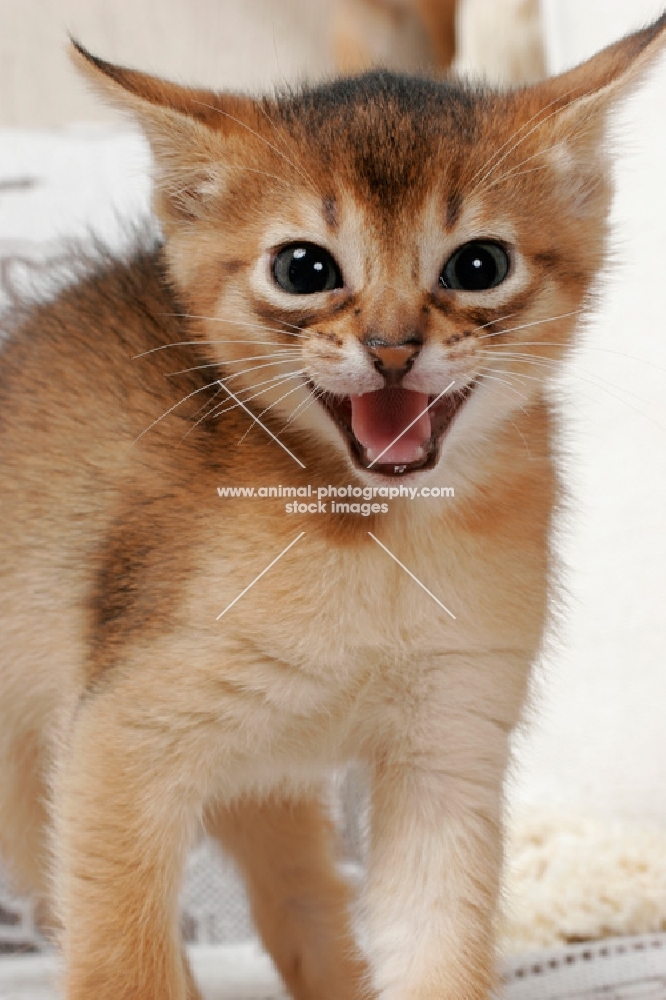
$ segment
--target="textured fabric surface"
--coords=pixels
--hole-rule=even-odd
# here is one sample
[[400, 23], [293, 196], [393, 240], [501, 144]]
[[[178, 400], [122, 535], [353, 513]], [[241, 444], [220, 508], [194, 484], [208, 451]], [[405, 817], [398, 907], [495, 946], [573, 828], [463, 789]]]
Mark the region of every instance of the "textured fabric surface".
[[[536, 952], [504, 966], [501, 990], [496, 1000], [663, 1000], [666, 996], [666, 935], [609, 941], [597, 946], [583, 945], [557, 951]], [[195, 947], [191, 951], [193, 969], [206, 1000], [284, 1000], [285, 994], [270, 962], [255, 943], [215, 948]], [[58, 966], [54, 958], [19, 958], [12, 963], [0, 963], [0, 1000], [58, 1000], [57, 982]]]

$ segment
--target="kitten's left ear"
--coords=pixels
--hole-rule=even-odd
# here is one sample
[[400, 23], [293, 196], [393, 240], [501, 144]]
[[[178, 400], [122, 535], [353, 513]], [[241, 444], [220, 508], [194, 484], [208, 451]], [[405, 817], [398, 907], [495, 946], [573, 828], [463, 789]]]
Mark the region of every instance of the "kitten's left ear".
[[256, 103], [248, 97], [183, 87], [168, 81], [107, 62], [93, 55], [72, 37], [72, 57], [75, 64], [103, 96], [122, 111], [128, 112], [139, 123], [151, 146], [156, 168], [156, 209], [163, 220], [186, 221], [205, 216], [208, 203], [217, 191], [222, 191], [237, 158], [256, 138], [261, 125]]

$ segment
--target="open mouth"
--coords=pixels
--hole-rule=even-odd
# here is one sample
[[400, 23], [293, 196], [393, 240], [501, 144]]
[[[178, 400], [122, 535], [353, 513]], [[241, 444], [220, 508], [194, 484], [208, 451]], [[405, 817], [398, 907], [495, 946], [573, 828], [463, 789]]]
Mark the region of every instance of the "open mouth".
[[322, 403], [347, 440], [352, 458], [357, 467], [386, 476], [401, 476], [417, 470], [426, 470], [436, 466], [442, 439], [475, 388], [474, 381], [464, 388], [446, 393], [442, 397], [396, 387], [389, 387], [360, 395], [343, 396], [325, 392], [320, 398]]

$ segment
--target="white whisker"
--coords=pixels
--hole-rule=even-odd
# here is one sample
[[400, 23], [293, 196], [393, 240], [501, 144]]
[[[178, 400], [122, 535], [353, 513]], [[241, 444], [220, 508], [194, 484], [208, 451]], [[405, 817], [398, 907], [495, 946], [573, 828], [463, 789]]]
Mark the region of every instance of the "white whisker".
[[[468, 197], [479, 189], [482, 185], [506, 159], [536, 131], [549, 120], [566, 110], [569, 105], [565, 103], [560, 107], [549, 113], [529, 129], [526, 134], [519, 139], [498, 159], [493, 163], [486, 172], [475, 185], [467, 194]], [[514, 133], [514, 137], [516, 136], [537, 117], [554, 104], [568, 96], [574, 91], [570, 91], [565, 94], [558, 97], [543, 108], [518, 130]]]
[[293, 333], [289, 330], [284, 330], [279, 327], [273, 327], [266, 324], [259, 324], [248, 321], [232, 320], [224, 317], [216, 316], [206, 316], [197, 314], [185, 313], [173, 313], [169, 315], [173, 318], [183, 318], [193, 320], [221, 323], [238, 326], [270, 332], [281, 333], [292, 336], [300, 336], [307, 340], [307, 334], [303, 334], [301, 326], [281, 320], [279, 322], [297, 332]]
[[[499, 160], [496, 165], [493, 162], [520, 134], [523, 130], [528, 128], [541, 115], [559, 101], [571, 95], [578, 88], [573, 88], [561, 95], [559, 95], [550, 102], [541, 108], [516, 130], [512, 134], [483, 164], [472, 177], [465, 188], [465, 192], [483, 172], [492, 166], [498, 165], [503, 160]], [[475, 190], [473, 186], [470, 193]], [[509, 150], [508, 156], [512, 150]]]
[[309, 395], [297, 405], [284, 425], [283, 430], [293, 422], [300, 411], [301, 411], [301, 416], [320, 396], [324, 394], [324, 390], [320, 388], [314, 388], [316, 389], [311, 389]]
[[[582, 343], [577, 346], [576, 350], [582, 352], [589, 351], [593, 351], [610, 354], [621, 358], [638, 362], [666, 374], [666, 368], [658, 365], [647, 359], [632, 355], [612, 349], [600, 347], [593, 345]], [[563, 346], [555, 342], [548, 342], [540, 341], [534, 342], [520, 341], [516, 341], [505, 344], [494, 344], [492, 349], [493, 351], [501, 349], [504, 353], [505, 349], [518, 346], [557, 347]]]
[[[666, 433], [664, 426], [643, 410], [633, 405], [618, 392], [639, 402], [643, 402], [643, 398], [625, 387], [608, 381], [595, 373], [582, 369], [576, 365], [579, 371], [574, 370], [574, 366], [568, 365], [565, 373], [580, 382], [590, 385], [625, 405]], [[528, 380], [535, 381], [545, 384], [545, 378], [540, 378], [522, 373], [492, 368], [483, 366], [485, 371], [492, 371], [521, 380]], [[564, 372], [561, 368], [561, 363], [544, 359], [538, 360], [527, 357], [522, 363], [549, 367], [548, 376], [552, 375], [552, 366], [556, 366]]]
[[[241, 402], [246, 403], [262, 395], [281, 384], [295, 377], [300, 377], [307, 369], [302, 370], [288, 374], [284, 374], [276, 376], [263, 382], [257, 383], [250, 388], [253, 389], [263, 385], [267, 387], [260, 391], [244, 398]], [[232, 405], [216, 412], [217, 408], [207, 415], [212, 418], [216, 418], [229, 411], [235, 409], [237, 404]], [[245, 392], [251, 391], [246, 389], [240, 391]], [[217, 404], [220, 406], [225, 404]]]
[[270, 354], [262, 355], [252, 355], [237, 359], [232, 358], [204, 364], [169, 373], [166, 373], [164, 377], [171, 377], [209, 368], [214, 367], [218, 368], [229, 365], [248, 361], [263, 360], [269, 358], [273, 358], [280, 353], [281, 357], [273, 363], [282, 363], [293, 360], [300, 356], [300, 351], [292, 349], [286, 349], [282, 352], [277, 351]]
[[[303, 387], [303, 382], [289, 390], [262, 410], [259, 415], [259, 419], [263, 417], [265, 413], [269, 412], [271, 408], [279, 403], [290, 395]], [[241, 438], [238, 443], [241, 444], [251, 429], [253, 425], [250, 425]], [[285, 430], [284, 426], [281, 430]]]
[[164, 412], [160, 417], [155, 420], [143, 431], [136, 437], [130, 446], [131, 449], [139, 440], [153, 428], [186, 401], [195, 395], [218, 384], [217, 380], [202, 386], [188, 394]]
[[219, 108], [197, 100], [196, 103], [225, 117], [239, 125], [266, 145], [298, 172], [301, 177], [309, 186], [318, 197], [320, 193], [311, 177], [294, 161], [272, 143], [246, 123], [227, 112]]
[[[526, 400], [528, 397], [513, 386], [507, 381], [496, 376], [487, 374], [480, 370], [477, 377], [497, 381], [506, 386], [517, 395]], [[487, 369], [488, 371], [493, 369]]]
[[175, 347], [206, 345], [225, 344], [240, 344], [245, 345], [278, 347], [275, 341], [256, 341], [252, 339], [232, 340], [222, 338], [215, 340], [197, 340], [167, 343], [133, 356], [131, 360], [137, 360], [160, 351]]
[[475, 339], [479, 341], [504, 335], [532, 327], [557, 321], [579, 315], [586, 310], [580, 309], [558, 315], [532, 321], [528, 323], [512, 327], [484, 335]]

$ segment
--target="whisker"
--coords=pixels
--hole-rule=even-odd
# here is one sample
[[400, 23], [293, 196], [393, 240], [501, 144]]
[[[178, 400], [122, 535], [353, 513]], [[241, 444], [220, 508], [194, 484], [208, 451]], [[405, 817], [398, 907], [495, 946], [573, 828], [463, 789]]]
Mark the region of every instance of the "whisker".
[[[210, 407], [209, 412], [202, 415], [188, 430], [181, 439], [181, 445], [187, 437], [202, 423], [207, 419], [221, 415], [221, 413], [234, 409], [239, 404], [234, 404], [225, 410], [219, 411], [219, 407], [224, 405], [229, 400], [226, 394], [223, 403], [214, 404], [214, 399], [224, 390], [221, 384], [210, 400], [192, 416], [196, 416], [203, 409]], [[264, 382], [256, 383], [252, 388], [274, 382], [274, 379], [269, 379]], [[255, 398], [251, 395], [248, 399]], [[268, 388], [262, 391], [268, 391], [270, 384]], [[281, 378], [284, 376], [279, 376], [275, 378]], [[218, 384], [217, 382], [211, 385]]]
[[[601, 391], [606, 393], [612, 398], [622, 403], [666, 433], [666, 428], [645, 411], [633, 405], [618, 392], [623, 394], [643, 403], [643, 398], [630, 390], [607, 380], [598, 375], [587, 370], [578, 368], [584, 374], [579, 374], [578, 371], [572, 370], [572, 366], [568, 366], [567, 369], [561, 369], [563, 374], [569, 375], [578, 381], [588, 384]], [[505, 370], [486, 368], [505, 375], [523, 380], [531, 380], [544, 383], [544, 379], [540, 379], [523, 373], [509, 372]], [[524, 363], [530, 363], [536, 365], [556, 365], [561, 368], [560, 363], [543, 359], [539, 361], [532, 359], [526, 359]], [[616, 392], [611, 391], [612, 387]]]
[[530, 376], [525, 373], [512, 371], [503, 369], [492, 368], [488, 366], [482, 366], [481, 370], [493, 372], [497, 374], [503, 374], [524, 382], [526, 380], [539, 382], [541, 385], [545, 384], [544, 378], [540, 378], [537, 376]]
[[317, 400], [320, 396], [324, 394], [324, 390], [320, 388], [315, 388], [310, 390], [308, 397], [304, 400], [300, 402], [292, 412], [285, 424], [283, 430], [293, 422], [300, 411], [306, 412], [310, 405]]
[[579, 315], [585, 312], [584, 308], [566, 313], [542, 319], [535, 320], [528, 323], [490, 333], [477, 338], [478, 341], [504, 335], [543, 324], [550, 323], [571, 317]]
[[465, 189], [466, 191], [473, 184], [477, 177], [493, 164], [493, 162], [520, 134], [524, 129], [528, 128], [537, 118], [562, 99], [570, 96], [577, 88], [573, 88], [561, 95], [559, 95], [550, 102], [541, 108], [516, 130], [512, 134], [484, 163], [476, 172], [469, 181]]
[[131, 360], [136, 360], [147, 356], [153, 353], [174, 347], [221, 344], [236, 344], [277, 347], [275, 341], [254, 341], [253, 339], [235, 340], [220, 339], [218, 340], [197, 340], [182, 342], [176, 342], [164, 344], [141, 353], [132, 357]]
[[[517, 311], [511, 313], [504, 316], [492, 319], [483, 324], [472, 329], [470, 332], [471, 336], [476, 333], [480, 330], [487, 328], [489, 326], [506, 321], [516, 315], [517, 315]], [[483, 339], [482, 337], [477, 339]]]
[[[493, 380], [501, 383], [505, 385], [512, 391], [526, 401], [527, 397], [524, 393], [522, 393], [507, 381], [493, 375], [485, 374], [480, 370], [477, 377]], [[492, 371], [494, 369], [485, 369], [488, 371]]]
[[512, 424], [522, 440], [528, 457], [528, 461], [532, 461], [532, 455], [528, 446], [527, 441], [524, 435], [514, 420], [510, 418]]
[[[276, 405], [291, 394], [299, 389], [304, 387], [304, 385], [307, 385], [307, 382], [304, 382], [290, 390], [263, 410], [262, 415], [269, 411], [272, 407]], [[284, 430], [288, 423], [281, 429]]]
[[241, 126], [271, 149], [286, 162], [297, 171], [301, 177], [308, 184], [315, 195], [319, 196], [319, 192], [311, 177], [297, 164], [289, 157], [272, 143], [246, 123], [227, 112], [219, 108], [197, 100], [196, 103], [223, 116]]
[[[183, 374], [214, 367], [219, 367], [248, 361], [261, 360], [274, 357], [279, 353], [277, 351], [271, 354], [247, 356], [243, 358], [235, 359], [222, 359], [218, 362], [212, 362], [165, 374], [165, 377], [172, 377]], [[300, 355], [300, 351], [292, 349], [285, 349], [284, 356], [274, 363], [279, 363], [293, 360]]]
[[484, 188], [484, 192], [487, 192], [510, 179], [536, 172], [540, 172], [548, 169], [548, 165], [544, 165], [530, 168], [523, 170], [518, 170], [519, 164], [516, 168], [506, 172], [494, 180]]
[[281, 146], [284, 151], [288, 150], [289, 146], [285, 136], [285, 132], [279, 128], [269, 114], [265, 106], [265, 101], [261, 101], [258, 106], [259, 109], [271, 127], [276, 138], [276, 141], [280, 141]]
[[244, 172], [250, 172], [273, 179], [278, 180], [279, 182], [287, 187], [293, 187], [293, 183], [283, 176], [257, 168], [249, 167], [244, 165], [239, 168]]
[[[303, 387], [303, 382], [289, 390], [262, 410], [259, 415], [259, 420], [274, 406], [293, 393]], [[249, 433], [254, 424], [251, 424], [243, 434], [238, 443], [241, 444]], [[282, 430], [284, 430], [283, 426]]]
[[[549, 154], [556, 147], [553, 145], [547, 145], [540, 149], [536, 152], [524, 158], [493, 181], [482, 188], [484, 192], [491, 190], [495, 185], [512, 176], [517, 176], [539, 170], [548, 169], [548, 164], [542, 166], [522, 171], [520, 168], [533, 159]], [[584, 124], [571, 131], [571, 138], [575, 138], [584, 131]], [[493, 172], [490, 170], [487, 177]]]
[[[468, 197], [480, 188], [486, 179], [524, 142], [536, 131], [549, 120], [566, 110], [570, 106], [565, 103], [560, 107], [551, 112], [530, 128], [526, 134], [519, 139], [497, 160], [490, 167], [473, 188], [467, 193]], [[573, 90], [557, 98], [534, 116], [526, 125], [529, 125], [532, 120], [549, 107], [568, 96]], [[524, 126], [513, 135], [518, 135]]]
[[[632, 360], [653, 368], [666, 374], [666, 368], [655, 363], [647, 359], [632, 355], [612, 349], [600, 347], [593, 345], [582, 343], [575, 347], [575, 351], [593, 351], [610, 354], [625, 359]], [[542, 342], [544, 341], [532, 342], [517, 341], [504, 344], [497, 344], [493, 345], [493, 351], [518, 346], [561, 347], [562, 345], [555, 342]]]
[[[485, 192], [490, 190], [499, 183], [512, 176], [518, 176], [538, 170], [543, 170], [548, 169], [548, 164], [525, 170], [521, 170], [527, 163], [537, 158], [550, 154], [554, 148], [556, 148], [555, 144], [547, 145], [526, 157], [522, 159], [516, 164], [489, 183], [485, 184], [481, 189]], [[572, 132], [572, 138], [576, 138], [583, 130], [583, 126], [580, 126]], [[494, 168], [486, 175], [488, 179], [494, 170]]]
[[218, 384], [222, 385], [249, 372], [252, 372], [274, 366], [277, 364], [293, 363], [294, 358], [288, 358], [277, 361], [264, 363], [260, 365], [249, 367], [240, 372], [237, 372], [223, 378], [217, 380]]
[[298, 332], [293, 334], [288, 330], [283, 330], [279, 327], [271, 327], [266, 324], [258, 324], [247, 321], [232, 320], [224, 317], [216, 316], [206, 316], [188, 313], [170, 313], [163, 315], [175, 318], [181, 318], [227, 324], [262, 330], [269, 332], [284, 333], [285, 335], [300, 336], [307, 339], [307, 334], [303, 334], [301, 326], [285, 321], [279, 321], [285, 326], [289, 327]]
[[[265, 385], [267, 387], [258, 392], [244, 398], [242, 402], [246, 403], [255, 398], [267, 392], [292, 378], [301, 376], [307, 369], [302, 370], [288, 374], [283, 374], [255, 384], [249, 389], [241, 390], [247, 392], [259, 386]], [[207, 415], [210, 417], [217, 417], [236, 408], [238, 404], [235, 403], [218, 411], [213, 410]], [[225, 405], [218, 403], [218, 407]]]
[[195, 395], [218, 384], [217, 380], [196, 389], [188, 394], [164, 412], [160, 417], [155, 420], [143, 431], [136, 437], [130, 446], [130, 449], [135, 446], [140, 439], [159, 423], [180, 406]]

